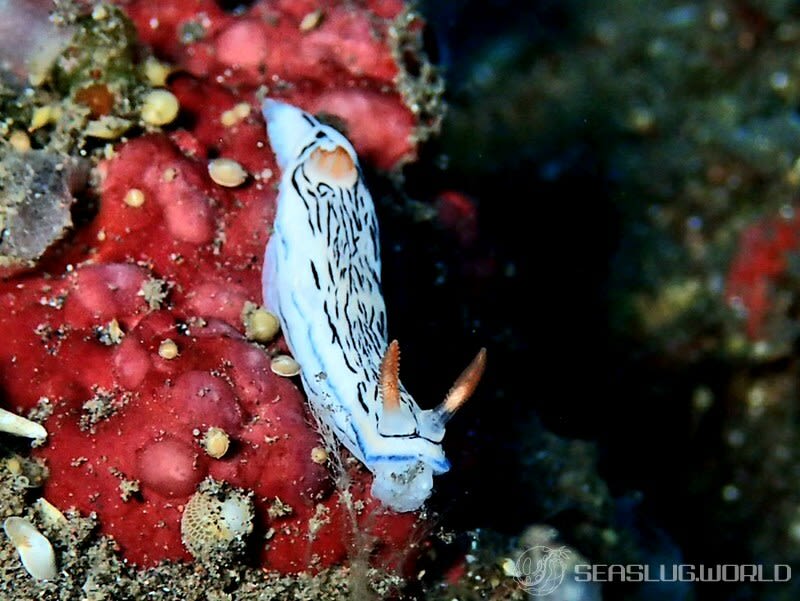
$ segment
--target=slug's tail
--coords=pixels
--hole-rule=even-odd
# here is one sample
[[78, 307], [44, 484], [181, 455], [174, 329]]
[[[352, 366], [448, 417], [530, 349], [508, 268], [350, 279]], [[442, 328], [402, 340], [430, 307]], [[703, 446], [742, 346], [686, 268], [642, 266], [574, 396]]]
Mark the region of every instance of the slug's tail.
[[262, 112], [266, 121], [269, 140], [276, 157], [279, 168], [283, 170], [289, 162], [296, 158], [301, 149], [303, 143], [312, 137], [314, 129], [318, 128], [320, 124], [310, 115], [298, 108], [288, 104], [267, 98], [262, 105]]

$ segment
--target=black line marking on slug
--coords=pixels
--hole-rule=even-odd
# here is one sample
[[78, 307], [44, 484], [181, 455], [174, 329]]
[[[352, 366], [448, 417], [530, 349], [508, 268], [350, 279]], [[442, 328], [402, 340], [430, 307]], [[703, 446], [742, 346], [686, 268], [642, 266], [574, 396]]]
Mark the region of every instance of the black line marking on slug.
[[330, 247], [331, 245], [331, 221], [332, 207], [330, 203], [328, 203], [327, 206], [326, 228], [327, 246]]
[[327, 300], [323, 301], [323, 310], [326, 316], [331, 334], [332, 334], [331, 343], [334, 344], [334, 343], [341, 347], [342, 346], [340, 340], [339, 336], [338, 331], [333, 321], [329, 312]]
[[377, 224], [374, 218], [370, 219], [369, 230], [370, 237], [373, 245], [373, 255], [375, 261], [379, 260], [379, 237], [378, 233]]
[[292, 174], [291, 182], [294, 189], [297, 194], [301, 199], [305, 207], [306, 211], [307, 222], [311, 231], [312, 235], [316, 235], [317, 231], [315, 229], [311, 219], [310, 207], [303, 191], [301, 191], [299, 184], [297, 180], [297, 175], [299, 171], [302, 172], [301, 168], [298, 167]]
[[312, 181], [308, 176], [306, 172], [306, 162], [299, 164], [298, 169], [300, 170], [300, 174], [307, 190], [308, 194], [316, 198], [315, 194], [311, 188], [314, 185]]
[[347, 353], [343, 353], [343, 358], [347, 367], [352, 373], [357, 374], [357, 370], [351, 365]]
[[314, 140], [308, 144], [301, 149], [297, 156], [298, 159], [311, 147], [318, 143]]
[[291, 182], [294, 189], [303, 202], [306, 209], [309, 212], [310, 208], [305, 198], [305, 194], [300, 188], [297, 178], [298, 172], [302, 172], [302, 168], [296, 168], [292, 175]]
[[366, 388], [362, 381], [357, 384], [357, 397], [360, 404], [363, 409], [366, 413], [369, 413], [369, 410], [365, 402], [363, 397], [363, 393]]
[[369, 268], [370, 275], [373, 281], [378, 288], [380, 288], [381, 282], [380, 284], [380, 279], [376, 270], [370, 265]]
[[350, 319], [349, 312], [347, 311], [347, 307], [350, 301], [350, 296], [349, 291], [347, 294], [346, 292], [344, 307], [345, 308], [344, 313], [345, 319], [348, 326], [349, 331], [351, 332], [353, 331], [353, 327], [352, 323]]
[[321, 290], [319, 278], [318, 273], [314, 264], [313, 260], [310, 260], [310, 265], [315, 284], [316, 288], [319, 290]]
[[339, 246], [342, 242], [340, 237], [341, 227], [341, 222], [337, 219], [336, 229], [334, 235], [334, 246], [333, 246], [337, 263], [338, 265], [339, 251]]
[[412, 433], [406, 434], [384, 434], [379, 432], [380, 435], [385, 438], [410, 438], [419, 437], [419, 432], [415, 429]]

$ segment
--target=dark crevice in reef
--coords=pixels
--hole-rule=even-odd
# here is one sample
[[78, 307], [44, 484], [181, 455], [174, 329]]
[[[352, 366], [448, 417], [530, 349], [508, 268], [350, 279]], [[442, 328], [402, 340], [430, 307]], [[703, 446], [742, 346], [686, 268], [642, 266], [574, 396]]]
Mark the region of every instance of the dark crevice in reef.
[[255, 0], [216, 0], [217, 5], [224, 11], [234, 14], [241, 14], [247, 11], [255, 2]]

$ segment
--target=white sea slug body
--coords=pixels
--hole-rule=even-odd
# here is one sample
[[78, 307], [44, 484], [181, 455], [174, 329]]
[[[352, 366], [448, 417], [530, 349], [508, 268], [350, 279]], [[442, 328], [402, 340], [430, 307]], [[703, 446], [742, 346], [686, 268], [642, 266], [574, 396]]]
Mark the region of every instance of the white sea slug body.
[[385, 307], [382, 294], [378, 225], [371, 196], [365, 186], [354, 149], [345, 136], [294, 106], [267, 99], [263, 107], [270, 142], [282, 173], [274, 229], [266, 249], [263, 278], [265, 304], [278, 316], [291, 352], [302, 367], [301, 377], [313, 412], [374, 475], [372, 495], [396, 511], [416, 511], [431, 494], [434, 476], [450, 468], [441, 445], [447, 419], [473, 392], [485, 366], [485, 350], [481, 351], [436, 410], [422, 410], [399, 382], [399, 349], [396, 341], [388, 344]]

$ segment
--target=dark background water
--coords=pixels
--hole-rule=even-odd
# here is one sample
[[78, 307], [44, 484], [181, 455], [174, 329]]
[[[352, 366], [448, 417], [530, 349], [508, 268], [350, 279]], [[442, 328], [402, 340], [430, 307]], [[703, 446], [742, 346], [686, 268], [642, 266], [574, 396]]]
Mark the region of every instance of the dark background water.
[[[621, 309], [613, 302], [629, 282], [641, 277], [626, 245], [632, 226], [630, 199], [619, 208], [625, 189], [612, 146], [621, 143], [617, 125], [602, 119], [603, 107], [564, 118], [577, 127], [538, 128], [537, 88], [548, 84], [535, 79], [535, 64], [584, 44], [577, 24], [581, 3], [508, 1], [427, 1], [420, 7], [430, 24], [428, 51], [444, 70], [449, 108], [441, 137], [426, 144], [421, 162], [406, 170], [408, 196], [431, 204], [443, 190], [459, 190], [474, 201], [478, 216], [478, 239], [465, 246], [454, 231], [433, 220], [415, 219], [413, 210], [397, 213], [383, 206], [384, 272], [391, 336], [399, 338], [403, 349], [403, 380], [425, 408], [438, 402], [451, 382], [480, 346], [488, 346], [489, 368], [477, 394], [449, 425], [445, 445], [454, 467], [438, 486], [437, 502], [446, 515], [445, 524], [460, 530], [491, 529], [514, 537], [533, 522], [555, 525], [565, 540], [595, 563], [752, 563], [745, 531], [717, 534], [706, 526], [703, 493], [692, 489], [691, 481], [708, 451], [693, 429], [689, 398], [699, 370], [711, 381], [726, 368], [706, 361], [685, 372], [653, 361], [652, 352], [612, 325]], [[606, 587], [603, 598], [680, 599], [692, 596], [691, 587], [669, 583], [642, 587]], [[746, 586], [710, 585], [693, 591], [703, 599], [756, 598]], [[626, 551], [611, 551], [586, 530], [611, 529], [627, 541]], [[584, 475], [585, 481], [565, 492], [556, 481], [567, 470]], [[493, 126], [471, 130], [464, 124], [483, 115]], [[525, 99], [524, 87], [529, 85], [531, 102], [508, 102], [509, 94]], [[568, 440], [592, 443], [570, 454]], [[592, 498], [604, 507], [591, 507]]]

